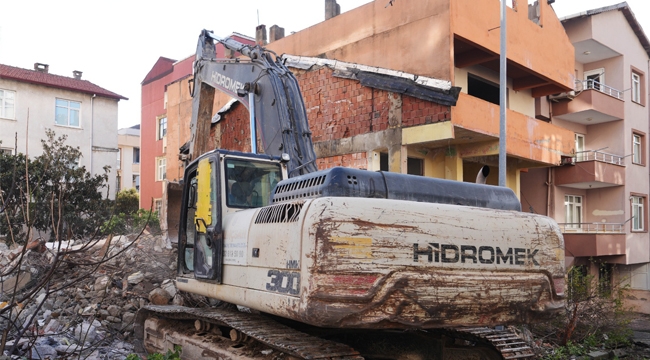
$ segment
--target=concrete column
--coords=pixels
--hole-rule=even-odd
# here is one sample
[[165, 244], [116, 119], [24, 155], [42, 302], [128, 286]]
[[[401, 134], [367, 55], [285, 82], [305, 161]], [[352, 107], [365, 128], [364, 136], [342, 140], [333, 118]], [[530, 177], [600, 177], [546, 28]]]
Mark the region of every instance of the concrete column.
[[463, 181], [463, 164], [462, 159], [458, 155], [455, 148], [450, 148], [446, 151], [445, 158], [445, 179], [459, 181]]
[[285, 36], [284, 28], [280, 27], [277, 25], [273, 25], [269, 30], [269, 42], [273, 42], [282, 38]]
[[340, 6], [341, 5], [337, 4], [336, 0], [325, 0], [325, 20], [327, 20], [334, 17], [339, 15], [340, 13]]
[[508, 164], [507, 171], [506, 170], [507, 176], [506, 186], [513, 190], [517, 197], [520, 198], [520, 194], [521, 190], [520, 185], [521, 170], [515, 168], [513, 164]]
[[402, 144], [395, 144], [388, 147], [388, 167], [389, 171], [398, 173], [402, 173]]
[[381, 167], [380, 164], [380, 152], [376, 151], [368, 151], [367, 154], [368, 170], [371, 171], [379, 171]]

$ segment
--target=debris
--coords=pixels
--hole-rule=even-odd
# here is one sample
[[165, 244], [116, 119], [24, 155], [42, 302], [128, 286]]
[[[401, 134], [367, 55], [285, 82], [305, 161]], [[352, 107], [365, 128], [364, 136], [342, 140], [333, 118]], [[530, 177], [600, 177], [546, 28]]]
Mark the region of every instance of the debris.
[[167, 305], [171, 299], [172, 298], [168, 292], [161, 288], [156, 288], [149, 293], [149, 299], [152, 304], [157, 305]]
[[144, 280], [144, 274], [140, 272], [137, 272], [130, 275], [129, 275], [127, 280], [129, 284], [138, 284]]
[[[0, 274], [5, 274], [0, 279], [0, 309], [11, 306], [11, 319], [20, 327], [27, 328], [20, 339], [14, 338], [18, 331], [11, 331], [6, 343], [5, 354], [14, 347], [13, 358], [41, 359], [72, 358], [122, 360], [132, 353], [134, 346], [126, 341], [132, 338], [135, 316], [138, 309], [149, 303], [149, 296], [157, 303], [182, 302], [182, 296], [174, 285], [175, 271], [176, 250], [161, 248], [161, 252], [152, 252], [153, 247], [161, 243], [161, 238], [146, 234], [136, 240], [136, 236], [121, 236], [97, 242], [79, 240], [64, 242], [61, 247], [62, 251], [86, 249], [66, 255], [65, 262], [60, 263], [48, 284], [49, 288], [34, 289], [47, 274], [56, 257], [57, 243], [43, 243], [40, 239], [30, 246], [36, 249], [42, 244], [47, 250], [43, 254], [31, 249], [24, 252], [22, 247], [10, 249], [0, 240]], [[28, 300], [20, 304], [12, 303], [14, 288], [20, 295], [36, 290]], [[0, 318], [0, 329], [8, 328], [6, 319]], [[106, 257], [101, 257], [100, 250], [105, 252]]]

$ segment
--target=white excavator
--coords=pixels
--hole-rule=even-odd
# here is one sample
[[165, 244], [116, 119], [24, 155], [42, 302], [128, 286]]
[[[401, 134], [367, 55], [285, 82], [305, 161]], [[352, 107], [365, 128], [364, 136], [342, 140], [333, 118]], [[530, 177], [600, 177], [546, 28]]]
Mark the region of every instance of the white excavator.
[[[214, 307], [146, 306], [138, 313], [136, 331], [148, 351], [163, 352], [181, 345], [183, 359], [503, 359], [534, 358], [532, 349], [514, 333], [509, 325], [542, 321], [563, 309], [565, 298], [564, 241], [556, 223], [548, 217], [522, 212], [517, 196], [508, 188], [394, 173], [337, 167], [318, 171], [306, 113], [296, 78], [277, 55], [259, 46], [246, 46], [231, 39], [220, 39], [205, 29], [200, 35], [194, 67], [193, 109], [188, 159], [184, 177], [179, 233], [177, 289], [220, 301]], [[215, 89], [226, 93], [243, 103], [250, 112], [252, 154], [218, 149], [205, 152], [212, 115]], [[447, 91], [416, 85], [442, 103], [456, 104], [458, 89]], [[215, 59], [215, 41], [249, 59]]]

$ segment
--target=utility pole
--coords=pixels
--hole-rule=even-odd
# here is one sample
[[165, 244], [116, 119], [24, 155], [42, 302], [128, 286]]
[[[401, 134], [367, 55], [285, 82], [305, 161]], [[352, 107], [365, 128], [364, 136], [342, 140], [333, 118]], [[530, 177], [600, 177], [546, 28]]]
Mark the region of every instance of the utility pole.
[[506, 187], [506, 116], [507, 80], [506, 68], [507, 64], [506, 47], [507, 38], [506, 21], [506, 0], [501, 0], [500, 23], [500, 122], [499, 145], [499, 186]]

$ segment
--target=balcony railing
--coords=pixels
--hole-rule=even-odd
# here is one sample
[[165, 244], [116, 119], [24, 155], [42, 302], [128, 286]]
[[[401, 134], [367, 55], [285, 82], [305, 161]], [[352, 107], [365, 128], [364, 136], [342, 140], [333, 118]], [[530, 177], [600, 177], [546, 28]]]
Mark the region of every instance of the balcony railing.
[[582, 81], [583, 90], [587, 90], [592, 89], [603, 93], [621, 100], [624, 100], [623, 92], [594, 80], [592, 79]]
[[574, 162], [595, 161], [603, 162], [607, 163], [624, 166], [625, 165], [624, 161], [625, 157], [620, 156], [604, 152], [597, 150], [587, 150], [585, 151], [581, 151], [576, 153], [574, 157]]
[[601, 223], [557, 223], [560, 227], [562, 233], [624, 233], [624, 227], [625, 223]]

